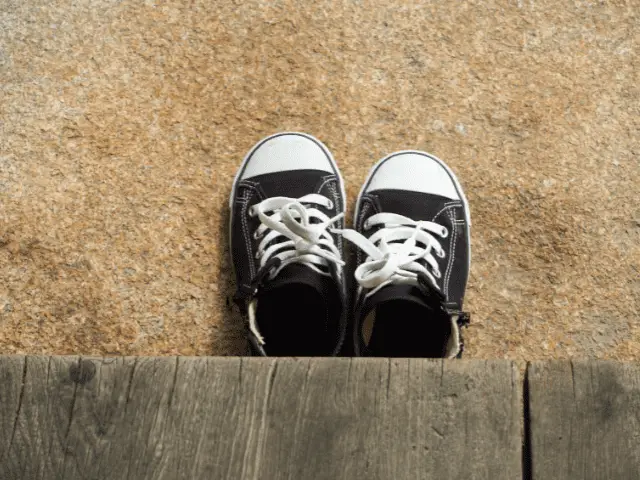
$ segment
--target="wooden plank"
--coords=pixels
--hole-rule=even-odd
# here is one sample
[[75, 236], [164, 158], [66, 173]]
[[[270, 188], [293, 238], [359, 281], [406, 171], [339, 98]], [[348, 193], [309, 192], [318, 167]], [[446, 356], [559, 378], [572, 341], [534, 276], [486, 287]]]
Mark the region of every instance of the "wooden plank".
[[10, 356], [0, 356], [0, 465], [5, 462], [7, 451], [14, 439], [17, 415], [21, 407], [21, 399], [23, 391], [23, 382], [25, 359], [24, 357]]
[[[14, 427], [11, 442], [4, 447], [5, 455], [0, 467], [0, 478], [55, 478], [63, 470], [65, 457], [64, 446], [70, 423], [77, 385], [69, 374], [69, 359], [62, 357], [29, 357], [21, 359], [24, 363], [24, 371], [20, 377], [22, 390], [19, 407], [14, 413]], [[4, 371], [6, 360], [13, 357], [3, 357], [0, 369]]]
[[[18, 415], [16, 401], [5, 412], [16, 424], [13, 443], [0, 436], [9, 459], [0, 465], [0, 478], [37, 478], [174, 479], [178, 478], [229, 479], [376, 479], [467, 478], [508, 479], [521, 478], [521, 387], [516, 366], [510, 362], [360, 359], [155, 358], [83, 359], [75, 357], [27, 357], [26, 370], [13, 366], [12, 389], [20, 391], [23, 374], [25, 381]], [[1, 362], [0, 372], [11, 369]]]
[[527, 374], [527, 385], [529, 400], [530, 440], [533, 480], [574, 479], [631, 479], [640, 477], [640, 365], [600, 361], [556, 361], [552, 362], [537, 362], [530, 365]]

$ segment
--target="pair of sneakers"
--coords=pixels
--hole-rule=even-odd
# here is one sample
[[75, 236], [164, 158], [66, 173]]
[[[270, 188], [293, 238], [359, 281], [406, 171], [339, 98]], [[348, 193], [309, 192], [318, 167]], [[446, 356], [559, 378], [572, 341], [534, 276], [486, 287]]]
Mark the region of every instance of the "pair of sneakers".
[[[464, 349], [459, 329], [469, 321], [462, 309], [470, 262], [470, 219], [468, 205], [460, 184], [450, 169], [438, 158], [420, 151], [400, 151], [383, 158], [372, 169], [357, 198], [353, 230], [344, 228], [345, 193], [343, 180], [333, 157], [325, 145], [310, 135], [286, 132], [270, 136], [257, 143], [246, 156], [235, 178], [230, 199], [230, 246], [237, 285], [235, 300], [246, 321], [252, 354], [282, 356], [331, 356], [341, 354], [360, 356], [411, 357], [459, 357]], [[355, 245], [356, 254], [349, 266], [344, 259], [344, 239]]]

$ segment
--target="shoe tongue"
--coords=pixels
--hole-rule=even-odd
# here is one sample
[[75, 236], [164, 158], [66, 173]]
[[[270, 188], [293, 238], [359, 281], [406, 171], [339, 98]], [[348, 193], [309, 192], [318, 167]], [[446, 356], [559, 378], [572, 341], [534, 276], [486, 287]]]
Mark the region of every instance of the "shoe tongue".
[[321, 274], [306, 266], [298, 263], [292, 263], [282, 269], [274, 279], [267, 281], [258, 293], [258, 297], [262, 293], [267, 293], [274, 290], [294, 285], [305, 285], [315, 289], [318, 293], [326, 298], [329, 294], [333, 293], [337, 290], [332, 278]]

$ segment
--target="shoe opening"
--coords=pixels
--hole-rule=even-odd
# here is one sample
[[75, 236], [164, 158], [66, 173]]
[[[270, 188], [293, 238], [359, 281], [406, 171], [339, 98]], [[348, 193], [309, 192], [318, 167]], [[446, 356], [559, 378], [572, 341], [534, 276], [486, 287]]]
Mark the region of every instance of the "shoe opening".
[[365, 354], [373, 356], [397, 357], [444, 358], [451, 357], [458, 353], [459, 346], [457, 326], [449, 315], [437, 314], [431, 309], [418, 302], [411, 301], [404, 299], [394, 299], [379, 303], [365, 315], [361, 329], [361, 335], [365, 348]]
[[338, 343], [341, 304], [337, 287], [331, 285], [321, 291], [309, 285], [292, 283], [272, 289], [257, 298], [256, 319], [257, 327], [264, 340], [263, 348], [268, 356], [330, 356]]

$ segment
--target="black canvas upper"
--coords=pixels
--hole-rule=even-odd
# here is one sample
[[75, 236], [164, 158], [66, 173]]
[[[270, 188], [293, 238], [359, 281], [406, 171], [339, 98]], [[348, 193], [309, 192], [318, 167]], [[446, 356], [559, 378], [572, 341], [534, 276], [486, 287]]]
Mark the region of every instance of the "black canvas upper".
[[[412, 191], [392, 189], [382, 189], [363, 193], [359, 199], [354, 228], [368, 238], [381, 227], [364, 230], [366, 219], [378, 213], [395, 213], [418, 221], [423, 220], [437, 223], [449, 230], [446, 238], [435, 237], [447, 254], [443, 258], [433, 255], [440, 268], [441, 278], [436, 280], [441, 291], [434, 289], [428, 279], [422, 279], [421, 288], [403, 285], [392, 285], [384, 287], [369, 298], [364, 299], [368, 292], [365, 288], [354, 300], [354, 346], [356, 354], [391, 356], [443, 356], [438, 346], [429, 344], [436, 334], [441, 336], [440, 344], [444, 345], [448, 339], [448, 329], [444, 328], [452, 315], [462, 310], [466, 285], [469, 272], [468, 233], [464, 202], [436, 195]], [[361, 333], [366, 316], [373, 309], [377, 309], [376, 325], [368, 347]], [[367, 258], [365, 253], [356, 249], [354, 270]], [[461, 323], [467, 320], [466, 315], [461, 315]], [[398, 334], [397, 343], [391, 338]], [[378, 341], [374, 335], [378, 329]]]
[[[437, 223], [448, 229], [448, 236], [444, 238], [436, 238], [447, 254], [443, 259], [434, 256], [440, 267], [443, 277], [437, 281], [445, 297], [446, 306], [451, 309], [462, 310], [465, 290], [468, 276], [468, 227], [465, 217], [464, 205], [461, 200], [452, 200], [445, 197], [417, 192], [400, 190], [377, 190], [363, 194], [360, 200], [358, 215], [356, 222], [355, 229], [367, 236], [374, 234], [375, 230], [364, 231], [363, 225], [367, 218], [377, 213], [386, 212], [399, 214], [417, 221], [424, 220]], [[356, 258], [356, 267], [364, 260], [365, 254], [358, 250]]]
[[[254, 257], [261, 239], [255, 239], [254, 234], [261, 222], [258, 218], [249, 214], [249, 208], [270, 197], [287, 197], [296, 199], [315, 192], [333, 201], [332, 209], [313, 204], [312, 207], [321, 211], [331, 218], [344, 211], [345, 202], [341, 192], [339, 174], [318, 170], [290, 170], [259, 175], [238, 181], [232, 197], [230, 244], [235, 273], [237, 289], [236, 301], [245, 315], [248, 304], [254, 298], [258, 300], [258, 315], [274, 317], [271, 322], [277, 324], [277, 315], [288, 315], [286, 309], [297, 311], [300, 324], [305, 325], [305, 303], [299, 303], [298, 298], [307, 298], [306, 308], [320, 303], [313, 301], [315, 289], [318, 299], [326, 298], [334, 318], [327, 319], [327, 328], [335, 331], [327, 333], [327, 339], [322, 348], [315, 344], [319, 340], [311, 337], [316, 334], [315, 327], [309, 329], [309, 335], [294, 335], [292, 329], [282, 328], [290, 341], [299, 343], [286, 350], [272, 348], [277, 343], [286, 344], [273, 336], [278, 331], [276, 326], [267, 324], [261, 317], [257, 321], [272, 335], [269, 339], [264, 331], [265, 347], [260, 346], [254, 336], [249, 334], [254, 353], [262, 355], [333, 355], [337, 353], [344, 339], [346, 324], [344, 273], [333, 271], [331, 277], [323, 276], [306, 266], [294, 264], [287, 267], [274, 279], [267, 281], [268, 275], [260, 271], [260, 262]], [[289, 303], [280, 302], [282, 311], [277, 312], [266, 296], [269, 292], [281, 299], [292, 298]], [[338, 249], [342, 252], [342, 237], [336, 234], [332, 234]], [[277, 282], [286, 280], [291, 284], [290, 289], [282, 285], [276, 289]], [[334, 224], [334, 228], [343, 228], [343, 219]], [[339, 303], [340, 308], [336, 310], [334, 303]], [[271, 305], [268, 309], [260, 307], [267, 304]], [[280, 241], [283, 237], [277, 237], [274, 242]]]

